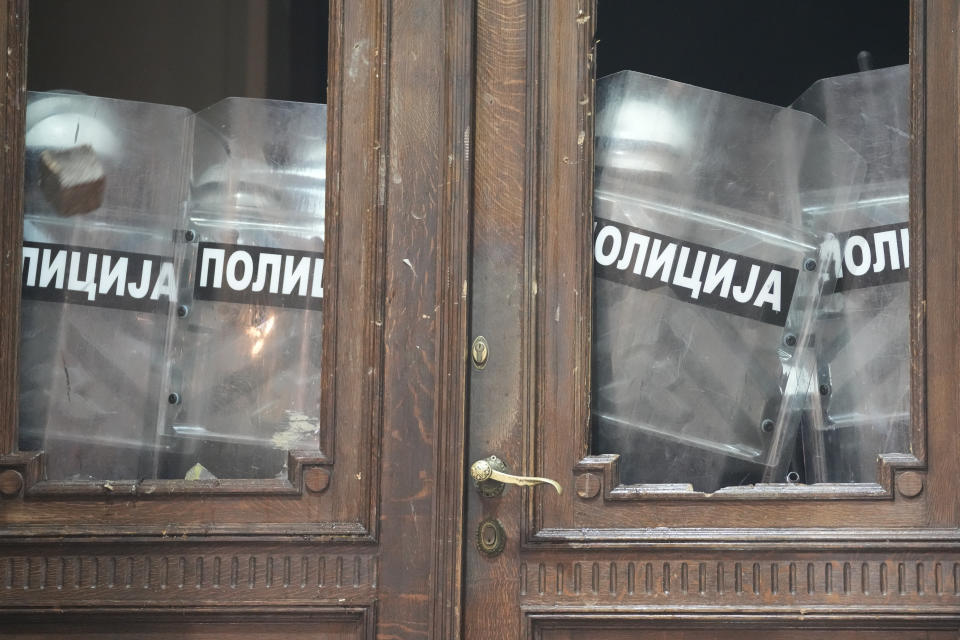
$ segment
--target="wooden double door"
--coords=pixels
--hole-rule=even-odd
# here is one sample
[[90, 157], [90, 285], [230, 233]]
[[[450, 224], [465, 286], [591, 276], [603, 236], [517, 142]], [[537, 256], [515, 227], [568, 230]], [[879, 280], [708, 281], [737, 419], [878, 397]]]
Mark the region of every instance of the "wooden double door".
[[[330, 6], [322, 425], [316, 450], [291, 452], [286, 478], [216, 482], [102, 480], [68, 483], [48, 480], [43, 452], [18, 450], [17, 413], [27, 2], [4, 0], [0, 59], [4, 68], [2, 222], [0, 421], [0, 634], [12, 637], [543, 638], [954, 637], [960, 624], [957, 401], [957, 299], [960, 120], [956, 0], [912, 0], [910, 21], [912, 94], [911, 231], [913, 453], [886, 461], [875, 484], [771, 486], [713, 496], [666, 486], [641, 488], [621, 483], [616, 455], [592, 455], [590, 443], [593, 133], [596, 4], [587, 0], [334, 0]], [[564, 491], [542, 486], [482, 492], [469, 477], [473, 462], [497, 456], [509, 473], [554, 479]]]

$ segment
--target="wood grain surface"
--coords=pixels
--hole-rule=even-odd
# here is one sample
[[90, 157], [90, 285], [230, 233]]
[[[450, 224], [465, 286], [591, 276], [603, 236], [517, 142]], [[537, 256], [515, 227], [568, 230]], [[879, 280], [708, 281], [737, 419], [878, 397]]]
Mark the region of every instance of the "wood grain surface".
[[[751, 611], [775, 628], [778, 612], [816, 609], [838, 620], [867, 611], [884, 612], [880, 628], [914, 619], [920, 630], [958, 624], [960, 603], [953, 594], [959, 537], [955, 486], [960, 445], [955, 426], [958, 245], [958, 66], [956, 32], [960, 4], [951, 0], [915, 0], [911, 3], [912, 179], [911, 187], [912, 269], [913, 446], [910, 454], [885, 456], [876, 485], [764, 485], [705, 495], [678, 486], [631, 487], [620, 484], [616, 456], [589, 456], [590, 252], [591, 111], [591, 24], [594, 8], [583, 1], [481, 0], [478, 4], [477, 136], [473, 324], [491, 345], [487, 368], [470, 373], [470, 459], [498, 454], [514, 472], [555, 478], [567, 489], [562, 496], [541, 489], [509, 490], [500, 498], [468, 498], [468, 536], [483, 517], [496, 517], [504, 524], [508, 541], [503, 555], [488, 560], [467, 549], [466, 637], [645, 637], [639, 631], [660, 612], [697, 617], [697, 608], [714, 609], [697, 624], [734, 625], [736, 612]], [[566, 608], [562, 619], [578, 631], [555, 635], [533, 622]], [[618, 625], [636, 632], [599, 633]], [[599, 489], [586, 490], [598, 478]]]
[[[17, 379], [26, 19], [26, 0], [0, 0], [0, 63], [5, 73], [0, 135], [5, 144], [0, 171], [0, 470], [19, 473], [24, 487], [0, 496], [0, 637], [55, 637], [69, 627], [77, 637], [257, 637], [513, 639], [716, 637], [953, 637], [960, 624], [960, 507], [955, 492], [960, 469], [957, 275], [960, 271], [960, 69], [958, 0], [911, 0], [912, 148], [911, 188], [913, 452], [888, 458], [878, 485], [787, 490], [779, 485], [714, 496], [688, 495], [676, 486], [642, 491], [620, 485], [615, 459], [589, 455], [594, 25], [598, 8], [592, 0], [331, 0], [323, 412], [319, 456], [294, 456], [289, 478], [191, 487], [184, 483], [45, 483], [40, 452], [16, 452]], [[566, 491], [509, 487], [502, 497], [484, 499], [464, 479], [467, 464], [494, 454], [513, 472], [555, 478]], [[502, 555], [486, 558], [475, 547], [476, 528], [485, 517], [500, 520], [508, 537]], [[470, 366], [467, 349], [477, 334], [487, 338], [490, 356], [483, 371]]]

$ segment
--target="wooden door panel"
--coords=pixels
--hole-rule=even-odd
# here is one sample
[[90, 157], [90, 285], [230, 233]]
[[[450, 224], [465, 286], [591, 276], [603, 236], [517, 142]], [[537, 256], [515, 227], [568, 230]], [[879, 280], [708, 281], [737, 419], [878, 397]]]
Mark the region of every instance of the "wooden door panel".
[[[69, 637], [79, 640], [222, 640], [234, 639], [281, 640], [362, 640], [364, 636], [356, 623], [328, 622], [306, 623], [188, 623], [132, 624], [122, 625], [118, 628], [108, 628], [95, 624], [73, 627]], [[58, 624], [43, 624], [34, 626], [18, 625], [0, 633], [0, 637], [12, 637], [24, 640], [47, 640], [63, 637], [63, 626]]]
[[[489, 333], [491, 359], [484, 370], [472, 372], [471, 436], [484, 446], [471, 449], [471, 458], [500, 454], [515, 473], [551, 477], [567, 487], [591, 487], [558, 495], [550, 491], [526, 491], [521, 531], [524, 544], [550, 546], [596, 544], [738, 542], [761, 539], [784, 539], [783, 528], [799, 544], [866, 538], [865, 530], [897, 532], [899, 539], [926, 537], [918, 530], [955, 526], [958, 509], [942, 490], [955, 478], [957, 439], [950, 428], [928, 429], [922, 401], [928, 388], [923, 363], [944, 349], [928, 349], [925, 335], [935, 322], [914, 326], [914, 455], [887, 456], [877, 484], [792, 486], [758, 485], [704, 495], [675, 486], [628, 487], [620, 484], [617, 456], [589, 456], [590, 269], [591, 119], [592, 21], [597, 7], [583, 0], [554, 3], [480, 1], [478, 15], [492, 25], [478, 46], [478, 92], [490, 99], [478, 105], [477, 148], [497, 150], [478, 158], [475, 188], [477, 229], [512, 230], [501, 236], [478, 232], [475, 252], [473, 324], [477, 334]], [[925, 248], [937, 246], [936, 255], [912, 271], [915, 298], [950, 276], [946, 267], [933, 277], [930, 265], [952, 265], [956, 254], [949, 239], [926, 237], [923, 230], [953, 224], [942, 212], [954, 209], [953, 195], [928, 176], [957, 166], [956, 152], [938, 144], [944, 138], [957, 139], [957, 124], [942, 117], [956, 112], [955, 85], [956, 50], [946, 44], [940, 25], [957, 23], [957, 5], [951, 2], [914, 0], [911, 20], [913, 92], [914, 177], [911, 219], [915, 229], [913, 256], [925, 256]], [[517, 128], [534, 132], [504, 149], [496, 147], [500, 137]], [[939, 343], [954, 344], [955, 332], [939, 334]], [[930, 209], [930, 198], [943, 199], [944, 209]], [[484, 59], [512, 62], [505, 66], [485, 65]], [[926, 143], [934, 122], [937, 143]], [[927, 42], [941, 53], [929, 56]], [[927, 448], [926, 437], [941, 445]], [[522, 185], [509, 179], [524, 174]]]
[[[788, 492], [774, 484], [732, 488], [708, 496], [673, 485], [632, 487], [620, 484], [617, 456], [590, 456], [589, 376], [591, 299], [589, 279], [578, 279], [591, 271], [590, 172], [577, 167], [593, 163], [590, 154], [576, 145], [580, 133], [590, 134], [591, 95], [590, 32], [594, 14], [604, 7], [571, 0], [559, 3], [528, 3], [525, 15], [533, 52], [527, 59], [527, 118], [540, 135], [528, 142], [528, 215], [532, 231], [527, 246], [533, 302], [523, 320], [530, 326], [526, 348], [533, 388], [529, 396], [534, 405], [516, 438], [524, 444], [524, 473], [553, 478], [572, 488], [578, 482], [593, 487], [590, 492], [528, 492], [524, 532], [530, 544], [565, 544], [676, 541], [688, 531], [688, 539], [726, 540], [743, 538], [742, 530], [753, 529], [759, 537], [775, 528], [832, 529], [840, 539], [846, 531], [866, 528], [898, 530], [955, 526], [957, 510], [941, 491], [955, 477], [957, 440], [950, 429], [928, 429], [922, 403], [928, 385], [921, 364], [943, 350], [928, 348], [924, 333], [937, 324], [913, 324], [914, 455], [888, 456], [876, 484], [792, 486]], [[939, 119], [957, 111], [955, 91], [943, 91], [944, 84], [955, 85], [956, 50], [944, 42], [939, 25], [957, 23], [956, 3], [914, 0], [911, 14], [912, 132], [913, 136], [911, 220], [916, 268], [911, 273], [914, 297], [920, 299], [943, 278], [951, 278], [945, 267], [936, 278], [931, 264], [944, 265], [929, 255], [925, 272], [921, 255], [948, 240], [925, 238], [923, 229], [948, 227], [953, 223], [930, 206], [930, 198], [953, 198], [925, 175], [957, 166], [956, 153], [939, 146], [944, 137], [957, 139], [957, 125]], [[941, 344], [955, 344], [954, 332], [938, 336]], [[907, 486], [919, 484], [926, 487], [917, 494]], [[927, 438], [942, 444], [927, 448]], [[940, 53], [931, 56], [924, 42]]]
[[240, 613], [233, 616], [222, 614], [198, 614], [185, 611], [177, 615], [162, 613], [86, 615], [79, 617], [69, 615], [36, 617], [31, 620], [9, 621], [0, 628], [0, 638], [16, 638], [22, 640], [43, 640], [67, 637], [83, 640], [103, 639], [108, 640], [172, 640], [176, 639], [207, 640], [255, 639], [260, 640], [369, 640], [373, 630], [371, 611], [365, 609], [332, 610], [295, 614], [281, 611], [255, 616]]
[[929, 631], [902, 629], [886, 631], [880, 630], [865, 630], [835, 629], [831, 630], [794, 628], [750, 628], [728, 629], [721, 628], [718, 623], [717, 628], [692, 630], [672, 629], [657, 629], [655, 625], [626, 630], [601, 630], [593, 629], [559, 630], [545, 630], [535, 637], [539, 640], [580, 640], [584, 638], [595, 640], [942, 640], [957, 637], [954, 631]]
[[[0, 468], [6, 487], [0, 512], [0, 537], [34, 538], [67, 534], [79, 538], [101, 535], [156, 537], [195, 535], [312, 536], [369, 543], [377, 538], [381, 418], [373, 409], [384, 385], [382, 358], [384, 267], [376, 258], [386, 252], [386, 210], [376, 201], [379, 183], [377, 142], [385, 137], [383, 121], [390, 102], [382, 99], [384, 73], [374, 51], [387, 49], [381, 2], [333, 2], [330, 14], [332, 81], [327, 129], [329, 171], [350, 174], [350, 188], [340, 189], [340, 182], [328, 179], [324, 287], [322, 423], [315, 451], [289, 451], [287, 477], [264, 480], [158, 480], [62, 482], [43, 481], [44, 453], [17, 451], [17, 339], [4, 344], [2, 390], [14, 392], [0, 403]], [[7, 75], [8, 96], [23, 107], [26, 52], [23, 47], [3, 47], [3, 63], [19, 72]], [[18, 256], [23, 224], [20, 198], [11, 196], [3, 201], [4, 241], [13, 243], [5, 256]], [[7, 35], [17, 41], [26, 31], [28, 2], [1, 2]], [[24, 121], [22, 108], [6, 113], [2, 134], [15, 145], [11, 152], [23, 156]], [[5, 321], [16, 336], [19, 288], [1, 290]], [[338, 326], [354, 324], [356, 316], [375, 319], [362, 331], [339, 331]], [[23, 167], [4, 176], [11, 189], [23, 189]], [[344, 76], [346, 61], [343, 49], [357, 43], [360, 56], [349, 62], [351, 74]], [[19, 274], [19, 257], [9, 265], [11, 273]], [[345, 117], [344, 113], [365, 113], [364, 117]]]
[[53, 547], [3, 548], [0, 558], [0, 615], [6, 609], [91, 607], [101, 600], [107, 600], [117, 606], [139, 607], [191, 605], [198, 606], [257, 606], [269, 602], [303, 606], [320, 601], [348, 606], [363, 606], [376, 599], [378, 582], [378, 558], [374, 552], [358, 553], [355, 548], [286, 547], [281, 545], [226, 545], [180, 544], [175, 550], [126, 545], [122, 550], [100, 548], [59, 548]]
[[0, 474], [0, 523], [0, 632], [20, 637], [63, 637], [66, 630], [91, 637], [309, 637], [313, 638], [456, 637], [459, 629], [465, 385], [472, 104], [473, 6], [469, 1], [332, 0], [330, 4], [330, 63], [322, 430], [330, 436], [322, 459], [312, 459], [287, 481], [164, 485], [98, 482], [52, 490], [41, 486], [42, 456], [17, 452], [17, 364], [25, 58], [27, 0], [0, 0], [0, 67], [7, 69], [0, 135], [10, 146], [0, 178], [3, 274], [0, 283]]
[[[506, 540], [501, 555], [485, 556], [472, 544], [466, 548], [465, 637], [607, 638], [648, 637], [712, 637], [703, 622], [661, 630], [639, 612], [657, 611], [679, 616], [713, 606], [717, 629], [745, 612], [763, 621], [762, 632], [773, 637], [838, 637], [827, 622], [800, 629], [796, 621], [775, 621], [777, 613], [813, 608], [831, 620], [869, 610], [885, 617], [870, 630], [850, 629], [857, 638], [896, 627], [889, 637], [937, 637], [938, 624], [955, 625], [958, 617], [958, 504], [953, 486], [960, 471], [960, 441], [952, 424], [956, 394], [955, 273], [958, 269], [956, 176], [958, 172], [957, 46], [952, 32], [960, 22], [960, 5], [954, 0], [912, 0], [910, 21], [912, 85], [911, 271], [914, 455], [889, 457], [875, 485], [760, 486], [707, 495], [672, 486], [636, 488], [620, 484], [616, 456], [590, 456], [591, 253], [593, 24], [604, 3], [587, 0], [478, 0], [476, 151], [472, 331], [490, 343], [487, 364], [470, 372], [470, 436], [468, 462], [496, 454], [514, 474], [551, 477], [565, 488], [561, 496], [549, 488], [509, 488], [499, 497], [468, 496], [465, 539], [473, 541], [484, 518], [501, 522]], [[604, 623], [634, 611], [637, 622]], [[746, 638], [757, 629], [741, 627], [733, 633]]]

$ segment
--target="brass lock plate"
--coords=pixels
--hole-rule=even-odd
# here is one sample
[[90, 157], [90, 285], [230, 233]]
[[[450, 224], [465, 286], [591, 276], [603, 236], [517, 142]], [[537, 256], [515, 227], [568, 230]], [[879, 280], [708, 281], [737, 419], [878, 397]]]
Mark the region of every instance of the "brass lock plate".
[[476, 543], [480, 552], [489, 557], [497, 556], [504, 550], [506, 539], [506, 533], [501, 523], [496, 518], [485, 518], [478, 527]]

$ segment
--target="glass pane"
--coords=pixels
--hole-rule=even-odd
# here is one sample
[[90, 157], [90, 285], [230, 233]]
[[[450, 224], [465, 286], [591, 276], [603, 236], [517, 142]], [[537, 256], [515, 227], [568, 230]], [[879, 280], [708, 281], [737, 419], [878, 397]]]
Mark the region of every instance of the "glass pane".
[[[600, 71], [632, 68], [599, 79], [597, 89], [594, 260], [593, 452], [621, 454], [621, 480], [627, 483], [680, 483], [708, 493], [728, 486], [769, 482], [875, 482], [878, 453], [909, 452], [909, 358], [907, 264], [908, 71], [905, 66], [816, 82], [818, 78], [856, 69], [859, 49], [875, 47], [876, 55], [859, 55], [860, 65], [906, 55], [907, 2], [888, 14], [855, 2], [841, 10], [831, 5], [749, 2], [685, 2], [685, 11], [600, 2]], [[642, 73], [650, 70], [672, 74], [670, 80]], [[605, 64], [604, 43], [616, 44]], [[686, 15], [680, 29], [673, 16]]]
[[22, 328], [20, 450], [44, 450], [49, 480], [267, 478], [286, 475], [287, 451], [319, 448], [326, 109], [322, 104], [281, 100], [321, 100], [326, 82], [326, 5], [302, 0], [189, 1], [107, 0], [96, 3], [38, 0], [32, 3], [27, 137]]

